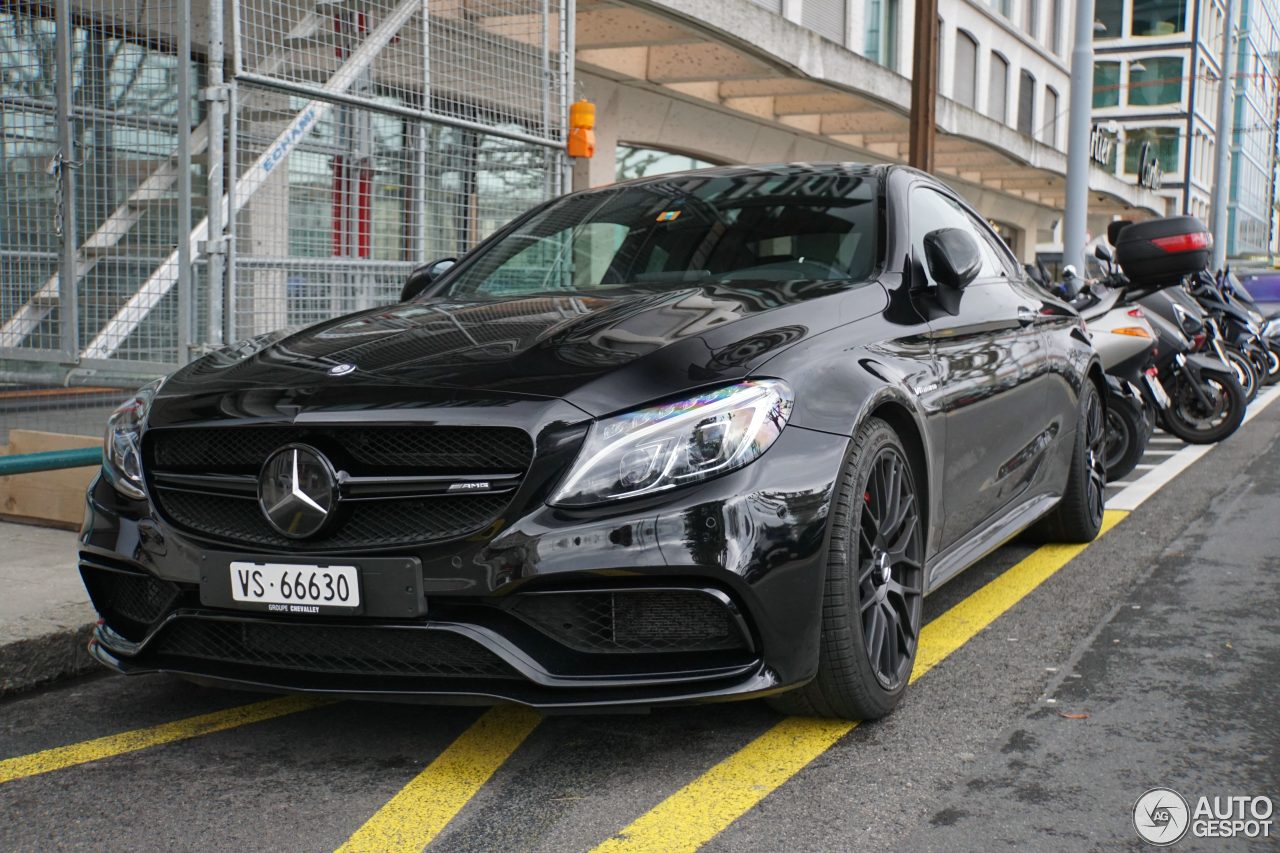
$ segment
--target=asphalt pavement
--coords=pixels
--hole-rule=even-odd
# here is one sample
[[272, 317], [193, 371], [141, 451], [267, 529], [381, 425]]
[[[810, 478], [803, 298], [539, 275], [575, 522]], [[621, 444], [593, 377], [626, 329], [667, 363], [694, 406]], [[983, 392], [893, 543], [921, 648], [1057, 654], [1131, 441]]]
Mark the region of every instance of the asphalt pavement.
[[[1134, 801], [1148, 788], [1165, 785], [1187, 796], [1280, 796], [1280, 524], [1280, 405], [1274, 405], [1163, 486], [1086, 549], [1009, 544], [969, 570], [925, 602], [930, 664], [889, 719], [855, 726], [783, 719], [758, 702], [660, 710], [648, 715], [538, 716], [521, 712], [356, 703], [319, 704], [206, 689], [165, 678], [82, 677], [0, 701], [0, 778], [0, 850], [375, 850], [520, 851], [1028, 850], [1142, 849], [1131, 818]], [[1173, 849], [1276, 849], [1276, 841], [1186, 839]]]

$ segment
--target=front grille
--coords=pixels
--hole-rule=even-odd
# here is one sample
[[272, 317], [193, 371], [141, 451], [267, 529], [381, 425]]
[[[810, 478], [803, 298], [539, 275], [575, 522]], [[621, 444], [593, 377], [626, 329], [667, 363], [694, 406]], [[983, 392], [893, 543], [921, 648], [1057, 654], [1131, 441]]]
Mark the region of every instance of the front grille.
[[170, 610], [180, 594], [179, 588], [174, 584], [143, 573], [112, 570], [82, 563], [79, 570], [95, 609], [112, 628], [126, 638], [137, 641], [143, 637], [147, 629]]
[[167, 659], [195, 659], [263, 667], [276, 670], [344, 675], [514, 679], [520, 677], [502, 659], [472, 640], [447, 632], [393, 627], [312, 625], [185, 618], [173, 621], [147, 648], [145, 652]]
[[173, 490], [153, 490], [153, 495], [164, 512], [178, 525], [211, 537], [240, 543], [285, 548], [316, 548], [386, 547], [432, 541], [460, 536], [484, 527], [498, 517], [510, 499], [510, 495], [463, 495], [353, 502], [344, 510], [345, 518], [339, 520], [330, 533], [301, 541], [282, 536], [267, 523], [256, 500]]
[[532, 594], [523, 596], [512, 605], [512, 612], [534, 627], [572, 649], [594, 653], [632, 653], [705, 651], [745, 648], [745, 639], [732, 612], [718, 598], [698, 590], [629, 590], [614, 591]]
[[373, 496], [374, 500], [344, 499], [326, 534], [301, 541], [282, 536], [267, 523], [253, 494], [255, 478], [270, 455], [287, 444], [303, 443], [316, 447], [328, 457], [336, 469], [353, 476], [523, 476], [531, 462], [534, 446], [524, 430], [504, 427], [364, 427], [230, 426], [217, 428], [165, 428], [149, 431], [144, 439], [144, 456], [149, 474], [221, 475], [249, 479], [248, 492], [236, 495], [163, 485], [153, 477], [148, 490], [161, 514], [177, 526], [195, 534], [236, 544], [295, 549], [373, 548], [418, 544], [456, 537], [481, 530], [493, 523], [509, 503], [512, 493]]
[[209, 473], [257, 473], [270, 454], [281, 446], [292, 443], [307, 443], [323, 451], [338, 468], [345, 468], [353, 473], [385, 473], [399, 468], [417, 474], [485, 472], [523, 473], [530, 463], [533, 451], [531, 438], [521, 429], [502, 427], [320, 427], [267, 426], [152, 430], [146, 435], [150, 461], [156, 470]]

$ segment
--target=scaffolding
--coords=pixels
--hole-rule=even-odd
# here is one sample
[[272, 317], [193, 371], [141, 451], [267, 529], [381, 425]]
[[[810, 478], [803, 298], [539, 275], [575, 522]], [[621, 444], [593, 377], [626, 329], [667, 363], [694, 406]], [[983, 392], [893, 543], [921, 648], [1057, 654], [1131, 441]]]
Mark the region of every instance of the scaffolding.
[[572, 0], [214, 0], [205, 7], [187, 0], [57, 0], [54, 6], [8, 4], [0, 17], [0, 381], [8, 390], [69, 385], [124, 387], [169, 371], [223, 343], [394, 301], [407, 270], [426, 259], [463, 253], [520, 211], [565, 189], [563, 121], [571, 91]]

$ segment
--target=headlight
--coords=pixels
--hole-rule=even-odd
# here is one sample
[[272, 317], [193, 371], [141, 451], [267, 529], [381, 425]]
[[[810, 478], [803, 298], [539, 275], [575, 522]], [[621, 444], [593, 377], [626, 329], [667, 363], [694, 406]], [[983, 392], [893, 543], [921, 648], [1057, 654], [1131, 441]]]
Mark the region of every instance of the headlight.
[[144, 499], [140, 444], [141, 431], [151, 404], [163, 380], [157, 380], [140, 389], [135, 395], [116, 409], [109, 418], [104, 439], [104, 471], [112, 484], [121, 494], [134, 499]]
[[705, 480], [747, 465], [765, 452], [775, 441], [788, 420], [793, 401], [792, 391], [782, 380], [750, 380], [684, 400], [634, 411], [594, 422], [573, 467], [548, 502], [560, 506], [583, 506], [656, 493], [689, 483]]

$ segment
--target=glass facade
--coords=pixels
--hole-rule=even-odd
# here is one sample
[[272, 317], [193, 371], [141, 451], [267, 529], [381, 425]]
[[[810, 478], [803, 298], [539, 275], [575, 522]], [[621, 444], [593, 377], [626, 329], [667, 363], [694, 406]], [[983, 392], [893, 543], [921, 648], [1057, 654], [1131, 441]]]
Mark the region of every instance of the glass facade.
[[1136, 176], [1141, 166], [1141, 153], [1145, 143], [1153, 146], [1155, 156], [1159, 159], [1162, 169], [1169, 172], [1177, 171], [1180, 167], [1179, 155], [1181, 148], [1181, 129], [1174, 127], [1145, 127], [1127, 129], [1125, 144], [1124, 169], [1126, 174]]
[[616, 176], [619, 181], [692, 169], [704, 168], [718, 164], [685, 155], [649, 148], [620, 144], [616, 148]]
[[1095, 11], [1095, 39], [1099, 40], [1120, 38], [1123, 34], [1124, 10], [1124, 0], [1096, 0]]
[[1128, 104], [1135, 106], [1143, 106], [1176, 104], [1182, 101], [1184, 82], [1184, 65], [1182, 57], [1146, 57], [1139, 62], [1135, 60], [1129, 66]]
[[1184, 0], [1133, 0], [1133, 9], [1131, 21], [1131, 35], [1136, 36], [1167, 36], [1184, 32], [1186, 28], [1186, 14], [1188, 3]]
[[1094, 81], [1093, 104], [1094, 109], [1118, 106], [1120, 102], [1120, 62], [1097, 62], [1094, 69]]

